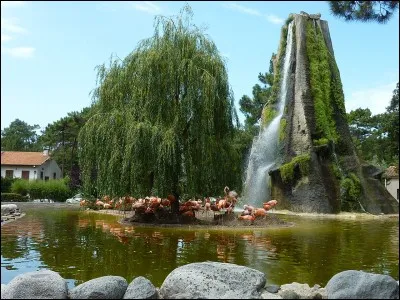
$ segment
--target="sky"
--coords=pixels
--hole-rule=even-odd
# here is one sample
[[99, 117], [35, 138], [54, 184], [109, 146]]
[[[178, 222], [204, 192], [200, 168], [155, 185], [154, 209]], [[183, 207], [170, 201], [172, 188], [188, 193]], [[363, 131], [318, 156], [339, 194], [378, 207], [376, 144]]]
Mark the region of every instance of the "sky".
[[[176, 1], [82, 2], [58, 2], [1, 1], [1, 130], [17, 118], [31, 125], [38, 124], [42, 129], [73, 111], [80, 111], [92, 103], [90, 93], [96, 86], [96, 66], [108, 62], [112, 53], [123, 59], [134, 50], [140, 41], [153, 35], [154, 29], [154, 19], [156, 15], [172, 16], [178, 14], [185, 2]], [[258, 73], [268, 71], [271, 54], [277, 52], [281, 27], [290, 14], [302, 11], [310, 13], [321, 13], [321, 19], [328, 22], [332, 43], [344, 90], [346, 111], [362, 108], [369, 108], [373, 114], [384, 113], [399, 79], [399, 16], [398, 11], [387, 24], [347, 22], [332, 15], [327, 2], [303, 1], [250, 2], [238, 1], [216, 2], [188, 1], [194, 13], [193, 22], [198, 26], [207, 26], [206, 34], [213, 40], [222, 55], [226, 60], [229, 82], [234, 93], [235, 102], [240, 121], [245, 122], [237, 104], [243, 95], [252, 95], [252, 88], [258, 81]]]

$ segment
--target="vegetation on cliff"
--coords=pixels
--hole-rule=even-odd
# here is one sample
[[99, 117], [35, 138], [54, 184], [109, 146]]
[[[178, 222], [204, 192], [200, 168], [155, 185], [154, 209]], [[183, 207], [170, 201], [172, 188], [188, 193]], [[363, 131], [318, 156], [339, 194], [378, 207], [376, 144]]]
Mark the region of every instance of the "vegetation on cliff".
[[295, 157], [289, 162], [285, 164], [284, 164], [279, 168], [280, 174], [282, 181], [286, 183], [291, 182], [294, 178], [294, 171], [296, 167], [297, 166], [298, 166], [302, 177], [307, 175], [309, 174], [310, 162], [310, 154], [303, 154], [305, 155], [300, 155]]
[[361, 195], [361, 184], [359, 178], [353, 173], [349, 173], [346, 177], [342, 179], [340, 183], [341, 191], [341, 211], [360, 211], [362, 208], [359, 202], [359, 198]]
[[306, 52], [307, 50], [309, 76], [311, 95], [314, 102], [316, 135], [320, 138], [326, 138], [335, 142], [336, 143], [338, 139], [338, 135], [334, 118], [334, 108], [331, 87], [332, 89], [331, 82], [332, 78], [329, 61], [329, 51], [326, 45], [321, 31], [312, 20], [308, 20], [306, 24]]

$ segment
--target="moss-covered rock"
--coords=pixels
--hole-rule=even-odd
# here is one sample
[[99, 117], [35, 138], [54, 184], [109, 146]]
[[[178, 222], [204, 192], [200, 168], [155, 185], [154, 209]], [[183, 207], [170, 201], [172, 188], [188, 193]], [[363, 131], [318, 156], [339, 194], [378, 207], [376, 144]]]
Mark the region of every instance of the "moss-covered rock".
[[298, 165], [300, 170], [301, 176], [306, 176], [309, 172], [310, 155], [308, 154], [303, 154], [305, 155], [300, 155], [295, 157], [289, 162], [285, 164], [284, 164], [279, 168], [281, 177], [283, 182], [289, 182], [293, 180], [294, 178], [294, 170], [297, 165]]

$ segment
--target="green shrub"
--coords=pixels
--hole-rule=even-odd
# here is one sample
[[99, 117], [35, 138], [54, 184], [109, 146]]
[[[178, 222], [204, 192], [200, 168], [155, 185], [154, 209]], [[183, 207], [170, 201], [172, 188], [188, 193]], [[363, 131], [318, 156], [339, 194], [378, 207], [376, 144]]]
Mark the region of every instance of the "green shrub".
[[361, 195], [361, 184], [359, 178], [353, 173], [349, 173], [349, 175], [341, 181], [341, 198], [342, 202], [341, 209], [344, 211], [349, 211], [360, 210], [359, 199]]
[[32, 199], [51, 199], [57, 202], [61, 202], [66, 200], [70, 196], [71, 192], [67, 184], [68, 182], [63, 179], [58, 180], [52, 180], [46, 181], [38, 180], [29, 182], [29, 194]]
[[29, 192], [29, 181], [24, 179], [15, 179], [11, 186], [11, 192], [14, 193], [21, 194], [22, 196], [26, 196]]
[[305, 155], [300, 155], [293, 158], [290, 162], [283, 165], [279, 168], [281, 177], [283, 182], [289, 182], [293, 180], [294, 176], [294, 169], [297, 164], [299, 165], [301, 176], [307, 176], [309, 173], [309, 167], [310, 155], [308, 154], [303, 154]]
[[11, 187], [12, 183], [16, 180], [13, 178], [5, 177], [1, 177], [1, 193], [8, 193], [11, 191]]
[[24, 202], [28, 201], [28, 197], [26, 196], [22, 196], [21, 194], [15, 193], [1, 193], [1, 201], [4, 202]]

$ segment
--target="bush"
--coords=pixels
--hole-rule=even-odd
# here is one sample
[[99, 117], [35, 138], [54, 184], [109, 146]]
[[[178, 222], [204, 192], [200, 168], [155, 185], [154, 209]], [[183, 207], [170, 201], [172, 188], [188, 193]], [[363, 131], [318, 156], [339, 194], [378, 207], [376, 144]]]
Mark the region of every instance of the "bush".
[[22, 196], [21, 194], [15, 193], [1, 193], [1, 201], [4, 202], [24, 202], [28, 201], [28, 197], [26, 196]]
[[38, 180], [29, 182], [29, 194], [32, 199], [51, 199], [57, 202], [61, 202], [67, 199], [71, 192], [65, 181], [62, 179], [58, 180], [52, 180], [46, 181]]
[[1, 177], [1, 193], [10, 193], [11, 186], [12, 184], [15, 180], [14, 178], [5, 177]]
[[12, 193], [21, 194], [22, 196], [26, 196], [29, 192], [29, 181], [24, 179], [15, 179], [11, 186], [11, 191]]

